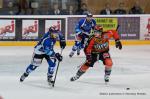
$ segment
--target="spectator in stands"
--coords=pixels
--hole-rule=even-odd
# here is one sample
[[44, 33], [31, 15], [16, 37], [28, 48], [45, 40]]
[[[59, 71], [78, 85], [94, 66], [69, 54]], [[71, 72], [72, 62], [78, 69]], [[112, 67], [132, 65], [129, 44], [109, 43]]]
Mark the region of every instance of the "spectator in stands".
[[144, 14], [144, 12], [142, 8], [140, 7], [139, 2], [140, 1], [136, 1], [134, 6], [130, 9], [129, 14]]
[[81, 8], [79, 8], [76, 12], [77, 15], [85, 15], [91, 12], [89, 11], [86, 3], [82, 3]]
[[3, 8], [3, 0], [0, 0], [0, 9]]
[[27, 0], [18, 0], [18, 5], [17, 3], [18, 7], [18, 12], [16, 14], [18, 15], [20, 14], [23, 15], [21, 14], [26, 15], [27, 13], [27, 11], [29, 7], [28, 4]]
[[126, 10], [124, 8], [124, 3], [122, 2], [120, 3], [119, 4], [119, 8], [114, 11], [114, 14], [118, 14], [118, 15], [122, 14], [126, 14]]
[[29, 13], [32, 15], [39, 15], [40, 14], [39, 11], [39, 2], [36, 0], [29, 0], [29, 9], [30, 9]]
[[67, 6], [66, 15], [74, 15], [75, 13], [75, 11], [73, 5], [69, 5]]
[[112, 14], [112, 10], [110, 8], [110, 4], [108, 3], [105, 4], [105, 9], [101, 10], [100, 13], [100, 14], [104, 15], [108, 15]]
[[40, 3], [40, 7], [39, 11], [40, 15], [49, 15], [50, 4], [48, 0], [43, 0], [41, 4]]
[[3, 14], [8, 15], [15, 15], [17, 13], [16, 9], [14, 9], [15, 6], [13, 2], [11, 1], [9, 1], [8, 4], [8, 12], [6, 11], [7, 12]]
[[50, 12], [51, 15], [64, 15], [63, 11], [62, 11], [57, 3], [55, 3], [52, 10]]

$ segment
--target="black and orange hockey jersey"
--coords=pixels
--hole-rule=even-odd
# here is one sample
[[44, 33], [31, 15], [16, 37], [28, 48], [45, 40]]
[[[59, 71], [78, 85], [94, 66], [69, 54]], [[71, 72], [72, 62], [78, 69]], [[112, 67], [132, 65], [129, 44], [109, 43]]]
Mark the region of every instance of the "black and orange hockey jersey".
[[110, 30], [106, 32], [103, 32], [101, 36], [97, 37], [94, 35], [91, 37], [89, 39], [84, 50], [86, 54], [97, 53], [106, 52], [104, 51], [109, 51], [109, 41], [112, 37], [116, 40], [120, 39], [119, 38], [118, 32], [114, 30]]

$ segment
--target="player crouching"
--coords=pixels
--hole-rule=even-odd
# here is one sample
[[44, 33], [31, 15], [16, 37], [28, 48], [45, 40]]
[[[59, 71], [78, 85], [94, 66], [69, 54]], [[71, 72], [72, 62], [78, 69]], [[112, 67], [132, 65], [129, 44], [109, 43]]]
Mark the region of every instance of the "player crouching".
[[105, 72], [104, 79], [106, 83], [109, 82], [109, 76], [110, 76], [113, 63], [109, 53], [109, 40], [112, 36], [115, 39], [116, 43], [116, 48], [122, 49], [122, 45], [119, 39], [119, 35], [118, 35], [117, 31], [113, 30], [110, 30], [106, 32], [103, 32], [103, 28], [100, 26], [95, 26], [94, 33], [94, 35], [90, 37], [88, 41], [84, 50], [84, 51], [86, 55], [86, 60], [85, 62], [80, 68], [77, 72], [75, 76], [70, 79], [72, 81], [74, 81], [80, 78], [80, 76], [84, 74], [88, 69], [89, 67], [93, 67], [93, 66], [96, 61], [101, 60], [105, 66]]
[[57, 59], [58, 61], [62, 61], [63, 57], [62, 58], [61, 54], [57, 53], [54, 52], [54, 49], [53, 49], [57, 39], [58, 40], [60, 41], [60, 45], [61, 49], [64, 49], [66, 45], [66, 42], [64, 37], [61, 32], [55, 29], [57, 28], [53, 27], [50, 27], [48, 32], [46, 33], [45, 34], [40, 40], [36, 46], [34, 47], [34, 51], [33, 56], [31, 62], [31, 63], [27, 68], [25, 72], [25, 74], [24, 72], [20, 79], [20, 82], [23, 82], [26, 77], [28, 77], [28, 75], [38, 67], [41, 65], [43, 58], [45, 58], [49, 66], [48, 67], [47, 80], [49, 83], [49, 85], [52, 81], [52, 79], [54, 71], [56, 64]]

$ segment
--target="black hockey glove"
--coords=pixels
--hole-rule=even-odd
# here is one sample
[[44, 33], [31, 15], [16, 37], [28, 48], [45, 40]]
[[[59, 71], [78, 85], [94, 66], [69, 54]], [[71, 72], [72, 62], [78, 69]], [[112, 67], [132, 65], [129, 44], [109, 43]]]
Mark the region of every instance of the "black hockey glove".
[[56, 53], [55, 56], [56, 57], [58, 61], [62, 61], [63, 57], [58, 53]]
[[60, 40], [60, 46], [63, 50], [66, 46], [66, 41], [64, 40]]
[[120, 41], [121, 40], [115, 40], [116, 49], [117, 48], [119, 48], [121, 50], [122, 49], [122, 45]]

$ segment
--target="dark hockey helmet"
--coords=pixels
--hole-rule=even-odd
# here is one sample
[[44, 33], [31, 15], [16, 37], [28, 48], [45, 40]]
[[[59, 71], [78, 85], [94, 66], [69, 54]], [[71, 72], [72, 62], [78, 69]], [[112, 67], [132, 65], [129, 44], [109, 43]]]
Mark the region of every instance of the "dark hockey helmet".
[[50, 37], [55, 39], [56, 37], [57, 39], [57, 34], [59, 30], [54, 26], [51, 26], [49, 29]]
[[54, 32], [52, 33], [57, 33], [59, 31], [56, 26], [52, 26], [49, 28], [49, 32], [51, 33]]
[[91, 22], [91, 20], [93, 16], [92, 14], [88, 12], [86, 15], [86, 20], [87, 22]]
[[88, 13], [87, 12], [86, 17], [93, 17], [92, 13]]

